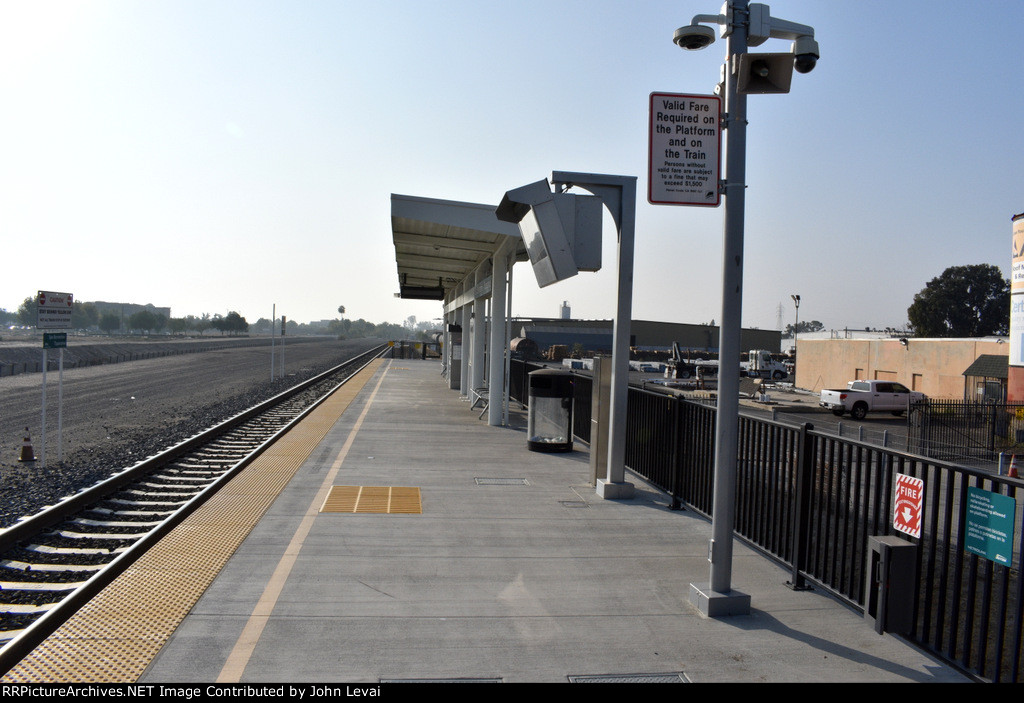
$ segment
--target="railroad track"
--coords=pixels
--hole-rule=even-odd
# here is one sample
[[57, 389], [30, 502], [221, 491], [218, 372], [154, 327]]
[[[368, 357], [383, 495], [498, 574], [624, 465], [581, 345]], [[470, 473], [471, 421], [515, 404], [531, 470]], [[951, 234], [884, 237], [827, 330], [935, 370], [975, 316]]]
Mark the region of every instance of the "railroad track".
[[387, 347], [378, 347], [343, 363], [138, 464], [0, 532], [0, 673], [6, 672], [71, 615], [256, 457], [260, 452]]

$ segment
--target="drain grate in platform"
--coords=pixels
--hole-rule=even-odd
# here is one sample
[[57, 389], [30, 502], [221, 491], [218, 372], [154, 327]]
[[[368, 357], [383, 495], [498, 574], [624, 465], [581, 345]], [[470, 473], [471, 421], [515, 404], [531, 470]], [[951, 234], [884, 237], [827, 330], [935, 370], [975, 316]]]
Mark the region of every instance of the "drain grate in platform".
[[408, 514], [422, 514], [422, 509], [420, 491], [419, 487], [333, 486], [320, 509], [320, 512], [349, 513]]
[[525, 478], [493, 478], [477, 477], [473, 480], [479, 485], [530, 485]]
[[456, 683], [503, 683], [503, 679], [499, 678], [464, 678], [442, 679], [388, 679], [380, 679], [380, 683], [441, 683], [445, 684]]
[[653, 673], [651, 674], [584, 675], [580, 676], [569, 676], [568, 680], [572, 683], [624, 683], [628, 684], [637, 683], [690, 683], [683, 673]]

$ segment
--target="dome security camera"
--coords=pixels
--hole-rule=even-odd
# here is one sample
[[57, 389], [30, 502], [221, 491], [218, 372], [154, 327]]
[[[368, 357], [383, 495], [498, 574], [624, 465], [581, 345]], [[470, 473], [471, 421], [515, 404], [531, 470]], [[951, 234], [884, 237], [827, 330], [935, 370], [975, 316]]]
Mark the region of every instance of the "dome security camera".
[[794, 69], [798, 72], [804, 74], [811, 72], [815, 67], [818, 59], [820, 55], [817, 43], [812, 37], [800, 37], [793, 43], [792, 48], [794, 56]]
[[798, 72], [804, 74], [811, 72], [816, 65], [818, 57], [813, 54], [801, 54], [794, 57], [794, 69]]
[[672, 39], [680, 48], [688, 50], [697, 50], [705, 48], [715, 41], [715, 32], [712, 28], [701, 25], [690, 25], [676, 30]]

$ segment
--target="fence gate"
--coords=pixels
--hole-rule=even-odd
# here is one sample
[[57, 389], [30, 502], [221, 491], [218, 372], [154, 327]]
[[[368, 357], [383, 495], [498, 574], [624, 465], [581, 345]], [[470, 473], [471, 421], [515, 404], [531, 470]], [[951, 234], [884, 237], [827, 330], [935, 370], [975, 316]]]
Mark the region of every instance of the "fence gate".
[[995, 462], [1001, 452], [1015, 453], [1019, 449], [1024, 453], [1024, 404], [986, 403], [950, 400], [925, 400], [911, 405], [908, 414], [908, 451], [937, 459]]

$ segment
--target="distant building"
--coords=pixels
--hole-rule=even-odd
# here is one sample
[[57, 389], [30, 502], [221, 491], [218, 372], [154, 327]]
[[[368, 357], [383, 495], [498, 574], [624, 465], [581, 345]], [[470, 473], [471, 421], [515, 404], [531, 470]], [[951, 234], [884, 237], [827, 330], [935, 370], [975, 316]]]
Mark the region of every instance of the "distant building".
[[93, 301], [92, 304], [96, 309], [100, 316], [107, 314], [114, 314], [125, 320], [133, 314], [141, 311], [146, 310], [154, 314], [161, 315], [167, 319], [171, 319], [171, 308], [167, 307], [157, 307], [151, 304], [141, 304], [123, 303], [99, 301]]
[[[533, 340], [542, 350], [554, 345], [572, 346], [579, 343], [588, 351], [607, 352], [612, 350], [613, 321], [609, 320], [573, 320], [542, 318], [512, 320], [513, 337], [527, 337]], [[630, 346], [646, 350], [669, 351], [674, 341], [683, 349], [717, 352], [719, 343], [719, 327], [712, 325], [700, 325], [639, 320], [632, 320], [630, 327]], [[780, 349], [781, 333], [775, 330], [743, 329], [741, 333], [741, 349], [745, 351], [756, 349], [764, 349], [775, 352]]]
[[795, 386], [815, 391], [830, 388], [845, 388], [850, 380], [893, 380], [933, 398], [962, 398], [970, 400], [992, 400], [1005, 398], [1009, 345], [1006, 338], [996, 337], [957, 339], [879, 336], [868, 332], [863, 337], [816, 339], [809, 335], [798, 335]]

